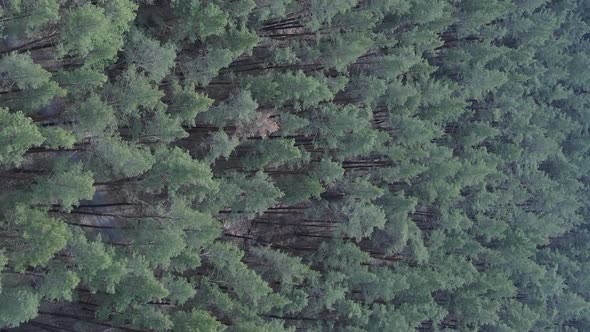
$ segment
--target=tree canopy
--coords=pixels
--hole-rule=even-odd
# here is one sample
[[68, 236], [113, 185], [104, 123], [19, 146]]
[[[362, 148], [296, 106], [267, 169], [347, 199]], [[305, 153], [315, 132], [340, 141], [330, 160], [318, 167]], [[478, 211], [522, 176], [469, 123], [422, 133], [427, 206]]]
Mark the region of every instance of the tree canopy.
[[590, 331], [590, 6], [586, 0], [206, 0], [100, 0], [4, 0], [0, 6], [0, 268], [0, 328], [21, 331], [269, 331]]

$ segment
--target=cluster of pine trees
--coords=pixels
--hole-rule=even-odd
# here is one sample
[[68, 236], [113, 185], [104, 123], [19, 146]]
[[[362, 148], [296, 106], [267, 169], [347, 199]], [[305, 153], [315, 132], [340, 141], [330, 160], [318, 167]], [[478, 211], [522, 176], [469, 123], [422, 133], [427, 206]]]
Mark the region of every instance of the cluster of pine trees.
[[0, 327], [29, 331], [225, 331], [248, 332], [313, 331], [590, 331], [590, 2], [583, 0], [2, 0], [0, 5], [2, 40], [0, 60]]

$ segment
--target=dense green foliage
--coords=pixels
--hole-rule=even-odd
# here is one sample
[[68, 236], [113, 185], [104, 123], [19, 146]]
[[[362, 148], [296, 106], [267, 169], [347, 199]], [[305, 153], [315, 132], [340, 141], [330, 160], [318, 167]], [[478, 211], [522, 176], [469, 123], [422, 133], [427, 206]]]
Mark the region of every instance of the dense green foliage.
[[590, 4], [583, 0], [40, 0], [4, 0], [0, 6], [3, 42], [0, 56], [0, 327], [31, 331], [234, 331], [238, 332], [323, 331], [590, 331]]

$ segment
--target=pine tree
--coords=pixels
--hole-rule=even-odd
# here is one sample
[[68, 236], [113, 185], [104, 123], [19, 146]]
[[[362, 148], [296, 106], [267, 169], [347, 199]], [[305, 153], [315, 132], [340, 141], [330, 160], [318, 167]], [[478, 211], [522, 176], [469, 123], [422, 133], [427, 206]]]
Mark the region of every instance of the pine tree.
[[0, 140], [1, 144], [0, 153], [0, 164], [7, 165], [11, 164], [18, 166], [23, 160], [23, 156], [27, 150], [32, 147], [37, 146], [43, 143], [44, 139], [39, 130], [32, 122], [30, 118], [26, 118], [22, 112], [10, 113], [6, 108], [0, 108], [0, 126], [2, 129], [0, 132]]

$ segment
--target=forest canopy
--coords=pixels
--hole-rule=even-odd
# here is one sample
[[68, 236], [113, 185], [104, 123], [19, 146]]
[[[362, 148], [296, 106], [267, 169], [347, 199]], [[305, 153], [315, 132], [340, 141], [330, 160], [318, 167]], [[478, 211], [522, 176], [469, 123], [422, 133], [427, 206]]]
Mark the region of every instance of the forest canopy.
[[590, 2], [579, 0], [3, 0], [0, 11], [0, 329], [20, 331], [170, 331], [177, 332], [414, 331], [590, 331]]

